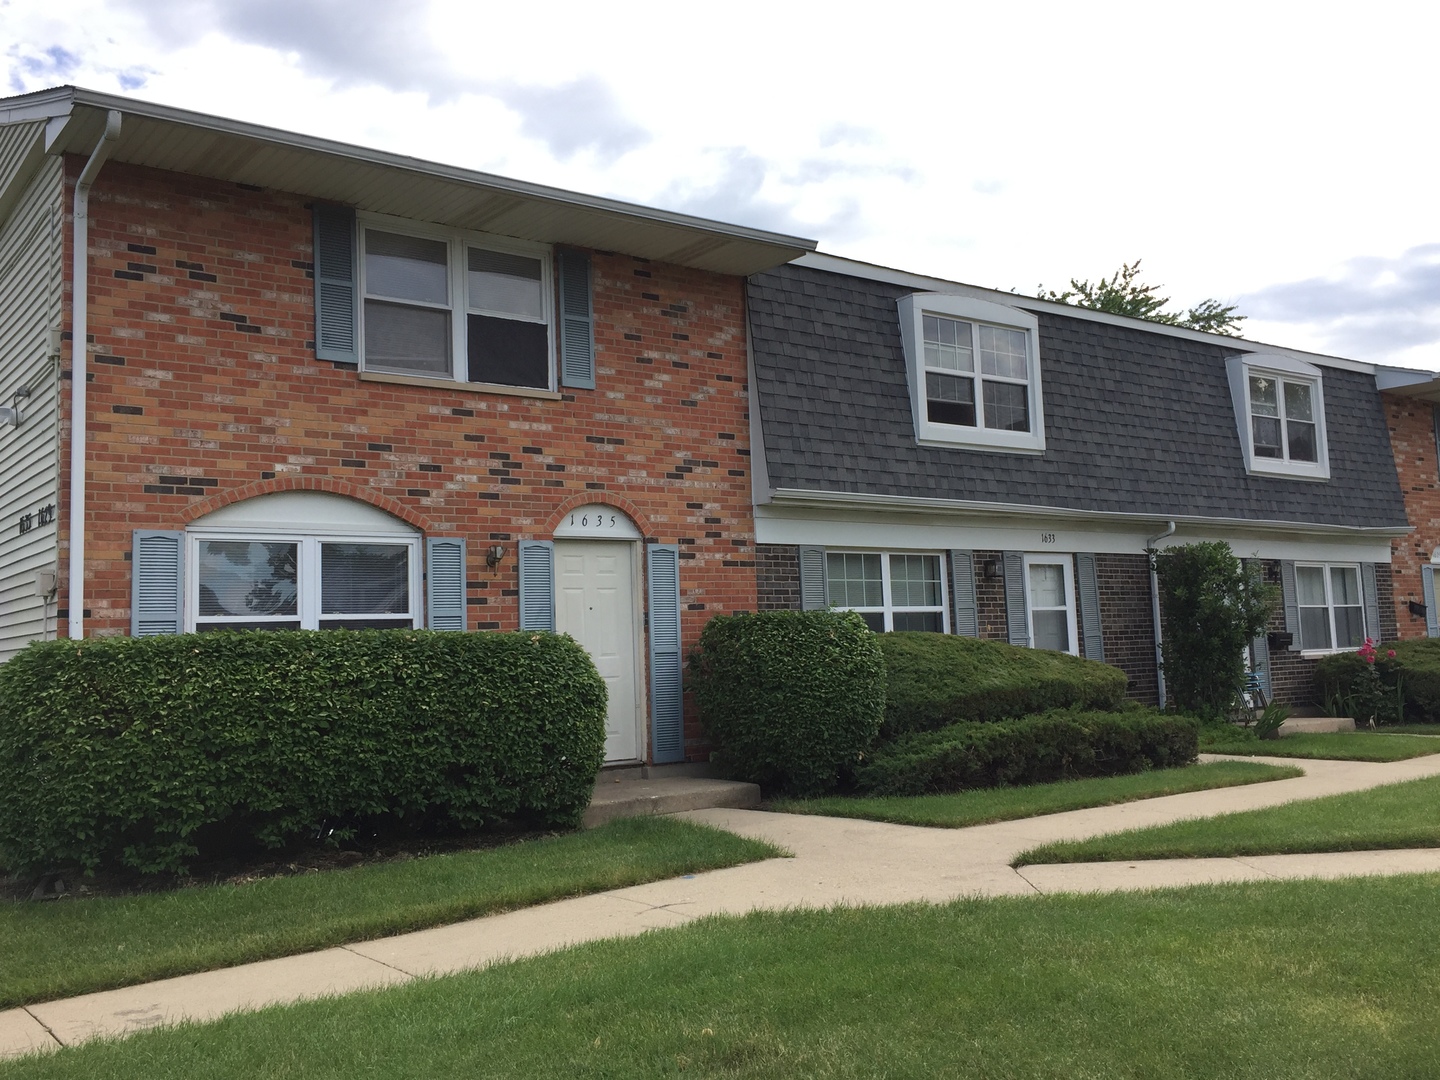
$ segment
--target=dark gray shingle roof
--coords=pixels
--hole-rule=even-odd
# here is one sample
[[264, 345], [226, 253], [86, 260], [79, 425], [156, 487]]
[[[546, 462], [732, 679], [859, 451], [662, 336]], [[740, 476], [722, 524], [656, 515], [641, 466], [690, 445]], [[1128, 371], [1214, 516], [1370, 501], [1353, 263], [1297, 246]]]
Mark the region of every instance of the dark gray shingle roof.
[[1038, 311], [1047, 451], [1038, 456], [919, 446], [915, 439], [896, 303], [907, 287], [788, 265], [749, 279], [749, 304], [757, 387], [770, 483], [773, 488], [997, 502], [1113, 513], [1284, 521], [1351, 526], [1405, 526], [1406, 519], [1380, 398], [1370, 374], [1325, 367], [1323, 381], [1331, 477], [1326, 483], [1246, 474], [1224, 362], [1250, 344], [1223, 345]]

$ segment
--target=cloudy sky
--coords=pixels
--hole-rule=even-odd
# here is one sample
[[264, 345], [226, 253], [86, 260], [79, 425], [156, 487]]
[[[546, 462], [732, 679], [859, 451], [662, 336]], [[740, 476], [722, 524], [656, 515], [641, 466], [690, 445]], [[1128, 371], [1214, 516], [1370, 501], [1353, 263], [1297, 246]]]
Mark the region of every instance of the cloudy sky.
[[68, 83], [819, 240], [821, 251], [1021, 293], [1106, 275], [1131, 259], [1182, 308], [1211, 296], [1238, 304], [1253, 340], [1440, 370], [1440, 184], [1436, 181], [1440, 5], [1235, 2], [854, 4], [507, 4], [456, 0], [0, 0], [0, 61], [10, 93]]

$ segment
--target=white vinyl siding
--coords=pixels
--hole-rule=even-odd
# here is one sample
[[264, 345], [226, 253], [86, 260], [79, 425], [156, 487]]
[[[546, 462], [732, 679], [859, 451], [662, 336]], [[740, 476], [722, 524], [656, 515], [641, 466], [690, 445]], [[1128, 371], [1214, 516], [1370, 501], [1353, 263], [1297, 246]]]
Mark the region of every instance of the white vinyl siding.
[[[37, 141], [43, 138], [42, 124], [0, 128], [0, 212], [9, 211], [0, 220], [0, 405], [11, 406], [14, 393], [22, 384], [30, 390], [30, 398], [20, 401], [22, 419], [19, 427], [0, 427], [0, 662], [11, 657], [32, 640], [55, 638], [57, 604], [40, 593], [35, 582], [42, 571], [58, 571], [59, 473], [59, 366], [51, 354], [51, 329], [59, 327], [61, 318], [63, 197], [61, 160], [36, 154]], [[22, 534], [18, 523], [27, 514], [32, 527]], [[42, 522], [41, 511], [53, 507], [53, 512]]]

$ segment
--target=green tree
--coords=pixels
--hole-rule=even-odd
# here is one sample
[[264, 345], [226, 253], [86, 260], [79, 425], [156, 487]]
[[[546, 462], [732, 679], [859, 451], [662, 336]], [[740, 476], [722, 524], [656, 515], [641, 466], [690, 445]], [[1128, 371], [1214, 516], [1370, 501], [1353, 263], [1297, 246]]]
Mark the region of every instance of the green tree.
[[1138, 260], [1124, 265], [1108, 278], [1102, 278], [1093, 283], [1087, 279], [1071, 279], [1069, 288], [1059, 292], [1038, 286], [1038, 298], [1214, 333], [1235, 336], [1246, 316], [1235, 314], [1236, 305], [1226, 305], [1215, 299], [1207, 299], [1183, 312], [1164, 311], [1171, 302], [1169, 297], [1158, 295], [1163, 286], [1145, 284], [1137, 280], [1142, 260]]
[[1207, 716], [1224, 716], [1235, 700], [1244, 676], [1243, 651], [1253, 638], [1264, 631], [1276, 600], [1276, 589], [1265, 583], [1258, 565], [1241, 563], [1225, 542], [1199, 542], [1168, 549], [1155, 555], [1161, 596], [1163, 669], [1168, 694], [1180, 708]]

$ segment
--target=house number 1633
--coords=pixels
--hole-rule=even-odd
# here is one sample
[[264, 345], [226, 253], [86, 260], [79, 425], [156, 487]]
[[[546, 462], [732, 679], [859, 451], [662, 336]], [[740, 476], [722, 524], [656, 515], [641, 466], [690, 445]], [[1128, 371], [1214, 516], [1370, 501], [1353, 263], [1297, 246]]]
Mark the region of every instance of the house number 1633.
[[1040, 534], [1040, 540], [1042, 544], [1050, 545], [1057, 543], [1057, 535], [1054, 533], [1047, 532]]

